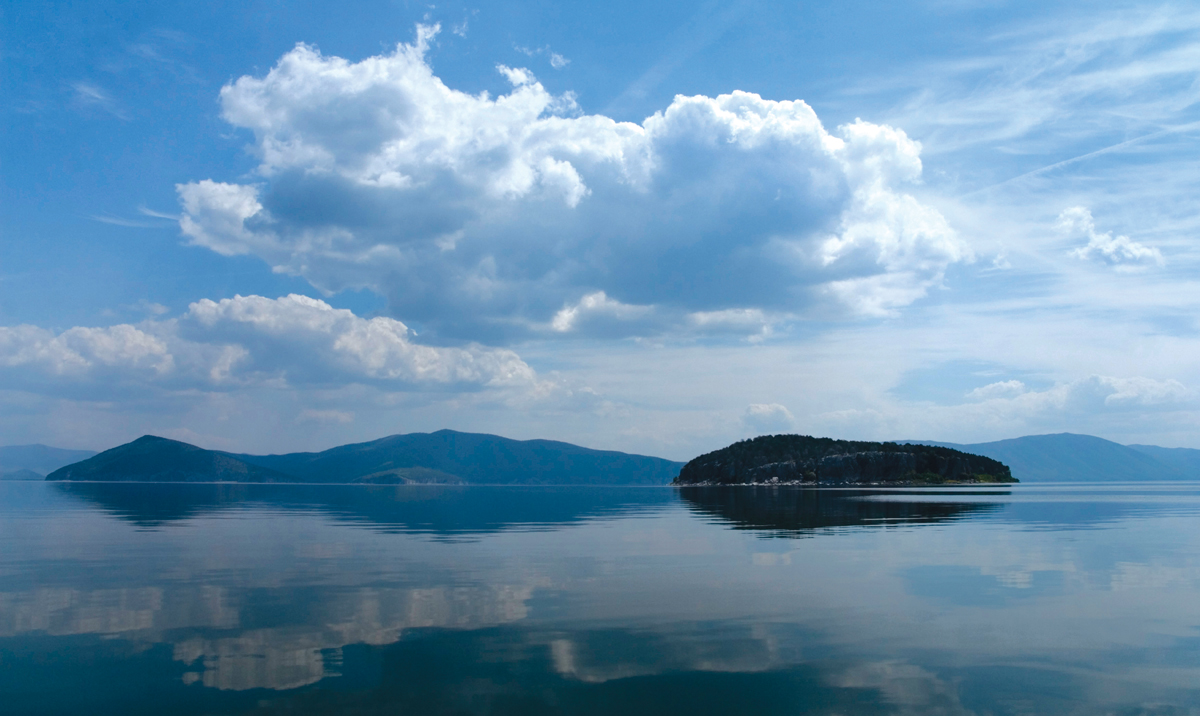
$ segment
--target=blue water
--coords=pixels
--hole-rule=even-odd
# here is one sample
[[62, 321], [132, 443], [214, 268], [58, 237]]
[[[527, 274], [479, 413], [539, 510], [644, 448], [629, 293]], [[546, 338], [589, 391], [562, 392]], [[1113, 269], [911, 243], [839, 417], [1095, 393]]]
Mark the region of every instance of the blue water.
[[0, 714], [1200, 714], [1200, 484], [1079, 485], [858, 491], [781, 488], [473, 488], [0, 483]]

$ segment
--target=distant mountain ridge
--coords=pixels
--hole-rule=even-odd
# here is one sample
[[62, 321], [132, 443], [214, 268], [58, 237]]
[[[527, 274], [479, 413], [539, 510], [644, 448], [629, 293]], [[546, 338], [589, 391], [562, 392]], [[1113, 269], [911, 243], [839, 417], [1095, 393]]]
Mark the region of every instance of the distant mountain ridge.
[[47, 480], [110, 481], [328, 483], [388, 484], [665, 485], [677, 475], [682, 463], [652, 457], [589, 449], [567, 443], [545, 440], [518, 441], [491, 435], [443, 431], [397, 435], [370, 442], [346, 445], [321, 452], [258, 456], [213, 451], [166, 438], [147, 436], [50, 473]]
[[41, 479], [46, 475], [61, 467], [95, 456], [95, 451], [63, 449], [40, 444], [0, 446], [0, 480], [20, 480]]
[[1029, 436], [985, 443], [967, 444], [918, 440], [906, 440], [897, 442], [948, 447], [992, 458], [1003, 462], [1011, 468], [1013, 476], [1023, 482], [1051, 482], [1179, 480], [1200, 480], [1200, 450], [1139, 445], [1124, 445], [1092, 436], [1068, 433]]

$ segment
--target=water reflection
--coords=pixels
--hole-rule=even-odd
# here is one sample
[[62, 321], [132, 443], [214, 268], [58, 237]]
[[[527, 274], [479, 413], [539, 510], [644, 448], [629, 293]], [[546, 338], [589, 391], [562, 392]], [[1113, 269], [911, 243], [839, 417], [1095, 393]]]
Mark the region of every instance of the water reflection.
[[0, 594], [0, 639], [34, 633], [57, 637], [96, 635], [119, 638], [146, 645], [171, 643], [171, 658], [189, 667], [182, 681], [224, 690], [293, 689], [337, 674], [341, 647], [352, 644], [394, 644], [407, 630], [432, 628], [469, 629], [519, 621], [527, 615], [526, 603], [534, 589], [528, 585], [513, 586], [401, 588], [290, 591], [285, 595], [260, 589], [243, 591], [200, 585], [176, 587], [147, 587], [124, 590], [39, 590], [32, 593]]
[[689, 487], [680, 489], [681, 498], [699, 514], [712, 516], [738, 529], [769, 531], [778, 536], [801, 536], [815, 531], [833, 528], [938, 523], [994, 512], [1002, 506], [1001, 499], [1011, 493], [1005, 490], [983, 492], [992, 502], [951, 501], [969, 493], [926, 493], [921, 500], [879, 501], [864, 499], [888, 494], [869, 490], [831, 490], [785, 487]]
[[1194, 713], [1200, 706], [1200, 536], [1194, 528], [1200, 489], [1175, 487], [1176, 492], [1059, 490], [866, 491], [769, 489], [330, 488], [263, 486], [20, 485], [0, 492], [0, 714], [325, 714], [857, 714]]
[[[309, 691], [261, 704], [254, 714], [397, 713], [446, 714], [751, 714], [762, 716], [781, 714], [971, 714], [960, 702], [954, 686], [915, 666], [893, 663], [849, 666], [841, 662], [818, 661], [778, 668], [761, 639], [747, 638], [741, 642], [717, 642], [703, 654], [675, 654], [668, 644], [642, 635], [613, 631], [586, 633], [573, 642], [535, 640], [506, 629], [412, 639], [387, 648], [359, 650], [346, 658], [377, 665], [380, 679], [372, 688], [353, 691]], [[580, 679], [575, 659], [589, 656], [609, 671], [617, 651], [626, 658], [621, 675], [600, 679]], [[587, 654], [588, 644], [600, 645], [601, 654]], [[638, 670], [638, 662], [654, 665]]]
[[664, 487], [528, 487], [389, 486], [177, 484], [142, 485], [118, 483], [50, 483], [60, 493], [84, 500], [105, 512], [148, 529], [174, 522], [246, 508], [268, 508], [292, 511], [314, 511], [339, 520], [385, 531], [455, 535], [495, 532], [511, 528], [551, 528], [609, 514], [626, 514], [660, 508], [676, 501], [672, 489]]

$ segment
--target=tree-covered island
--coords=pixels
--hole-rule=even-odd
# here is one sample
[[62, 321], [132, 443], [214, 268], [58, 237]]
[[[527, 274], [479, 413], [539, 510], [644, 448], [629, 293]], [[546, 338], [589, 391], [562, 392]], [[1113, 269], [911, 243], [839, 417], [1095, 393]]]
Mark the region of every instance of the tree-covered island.
[[770, 435], [741, 441], [722, 449], [699, 456], [686, 464], [672, 484], [679, 486], [767, 484], [823, 485], [924, 485], [1016, 483], [1008, 466], [996, 460], [944, 447], [886, 442], [849, 441], [798, 435]]

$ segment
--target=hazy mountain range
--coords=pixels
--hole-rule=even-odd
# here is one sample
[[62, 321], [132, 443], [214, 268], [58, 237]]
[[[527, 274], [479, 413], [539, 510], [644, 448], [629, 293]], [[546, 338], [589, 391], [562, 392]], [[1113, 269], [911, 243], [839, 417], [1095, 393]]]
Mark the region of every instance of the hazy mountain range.
[[62, 449], [39, 444], [0, 447], [0, 480], [39, 480], [59, 468], [95, 456], [95, 451]]
[[[73, 479], [113, 479], [99, 476], [114, 468], [127, 471], [127, 479], [144, 479], [163, 470], [176, 469], [181, 479], [214, 470], [226, 470], [226, 479], [255, 481], [403, 483], [582, 484], [665, 484], [675, 477], [683, 463], [611, 451], [596, 451], [562, 442], [543, 440], [517, 441], [495, 436], [447, 431], [392, 436], [374, 441], [338, 447], [323, 452], [260, 456], [216, 452], [156, 437], [148, 444], [130, 443], [102, 461], [83, 466], [94, 476]], [[1068, 481], [1172, 480], [1200, 479], [1200, 450], [1139, 445], [1123, 445], [1092, 436], [1064, 433], [1032, 436], [985, 443], [965, 444], [920, 440], [898, 441], [949, 447], [1001, 461], [1023, 482]], [[0, 446], [0, 479], [35, 479], [96, 456], [92, 451], [60, 449], [43, 445]]]
[[900, 441], [905, 442], [949, 447], [1001, 461], [1010, 467], [1012, 475], [1023, 482], [1062, 481], [1066, 482], [1091, 481], [1200, 480], [1200, 450], [1183, 448], [1166, 448], [1144, 445], [1123, 445], [1096, 437], [1069, 433], [1029, 436], [986, 443], [964, 444], [918, 440]]

